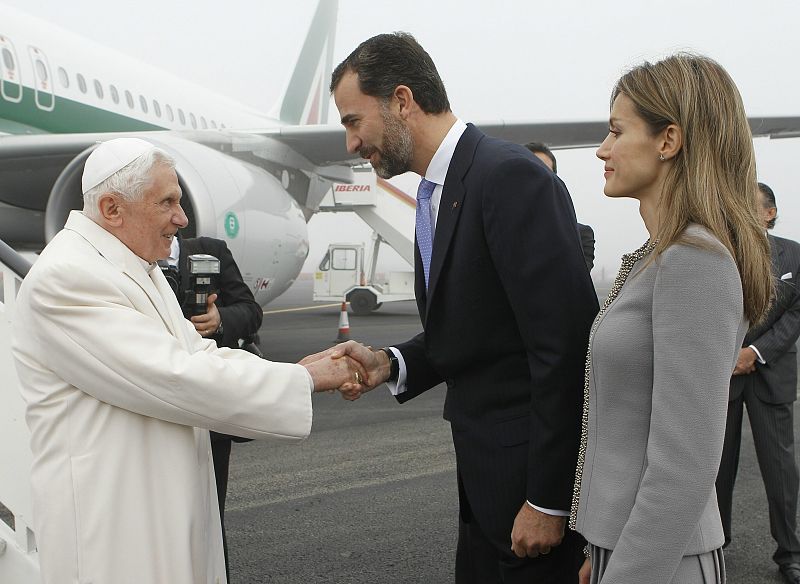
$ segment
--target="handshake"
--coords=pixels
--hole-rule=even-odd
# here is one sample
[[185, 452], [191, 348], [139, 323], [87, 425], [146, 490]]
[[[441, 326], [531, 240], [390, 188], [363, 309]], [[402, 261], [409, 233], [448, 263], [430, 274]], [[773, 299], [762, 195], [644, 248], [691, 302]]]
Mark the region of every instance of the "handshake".
[[355, 400], [389, 378], [390, 370], [390, 360], [383, 350], [376, 351], [355, 341], [347, 341], [332, 348], [306, 357], [298, 363], [307, 369], [314, 382], [314, 392], [339, 390], [345, 400]]

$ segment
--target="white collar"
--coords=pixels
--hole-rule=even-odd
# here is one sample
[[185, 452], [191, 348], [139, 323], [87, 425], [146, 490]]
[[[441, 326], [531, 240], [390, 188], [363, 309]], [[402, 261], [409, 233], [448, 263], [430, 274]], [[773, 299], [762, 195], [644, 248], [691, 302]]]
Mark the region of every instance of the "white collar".
[[439, 146], [430, 163], [425, 174], [424, 178], [439, 185], [444, 185], [448, 169], [452, 159], [459, 140], [467, 127], [466, 123], [457, 117], [456, 120]]
[[171, 244], [170, 254], [167, 260], [168, 264], [172, 266], [178, 266], [180, 254], [180, 241], [176, 233], [173, 237]]

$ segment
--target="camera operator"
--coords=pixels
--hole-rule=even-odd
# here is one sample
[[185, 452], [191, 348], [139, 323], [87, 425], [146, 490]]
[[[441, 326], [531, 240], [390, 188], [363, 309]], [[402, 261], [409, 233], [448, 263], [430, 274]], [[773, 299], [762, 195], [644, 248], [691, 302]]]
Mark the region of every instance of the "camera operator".
[[[175, 292], [184, 315], [192, 322], [200, 335], [214, 340], [219, 347], [238, 348], [242, 347], [261, 356], [254, 340], [262, 323], [263, 311], [249, 288], [244, 282], [239, 269], [225, 241], [207, 237], [185, 239], [178, 236], [173, 239], [167, 270], [162, 263], [162, 268], [168, 281]], [[210, 431], [213, 462], [222, 528], [226, 570], [229, 579], [229, 563], [225, 530], [224, 516], [229, 470], [229, 464], [232, 441], [243, 442], [250, 440]], [[197, 314], [191, 305], [195, 295], [189, 292], [193, 281], [188, 257], [195, 254], [208, 254], [218, 259], [220, 263], [219, 275], [214, 276], [212, 287], [215, 293], [209, 294], [205, 314]]]

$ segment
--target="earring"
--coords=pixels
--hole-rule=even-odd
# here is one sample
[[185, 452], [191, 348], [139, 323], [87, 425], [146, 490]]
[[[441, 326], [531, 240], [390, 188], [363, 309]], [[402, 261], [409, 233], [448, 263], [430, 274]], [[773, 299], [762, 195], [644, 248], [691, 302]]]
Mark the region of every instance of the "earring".
[[663, 162], [666, 160], [666, 159], [663, 154], [660, 154], [659, 156], [659, 160]]

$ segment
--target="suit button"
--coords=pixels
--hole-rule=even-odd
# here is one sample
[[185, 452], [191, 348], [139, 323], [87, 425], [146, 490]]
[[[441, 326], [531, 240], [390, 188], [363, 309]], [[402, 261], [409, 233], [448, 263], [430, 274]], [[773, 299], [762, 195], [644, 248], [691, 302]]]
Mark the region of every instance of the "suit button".
[[449, 378], [445, 380], [445, 381], [448, 388], [451, 388], [455, 386], [455, 381], [451, 378]]

